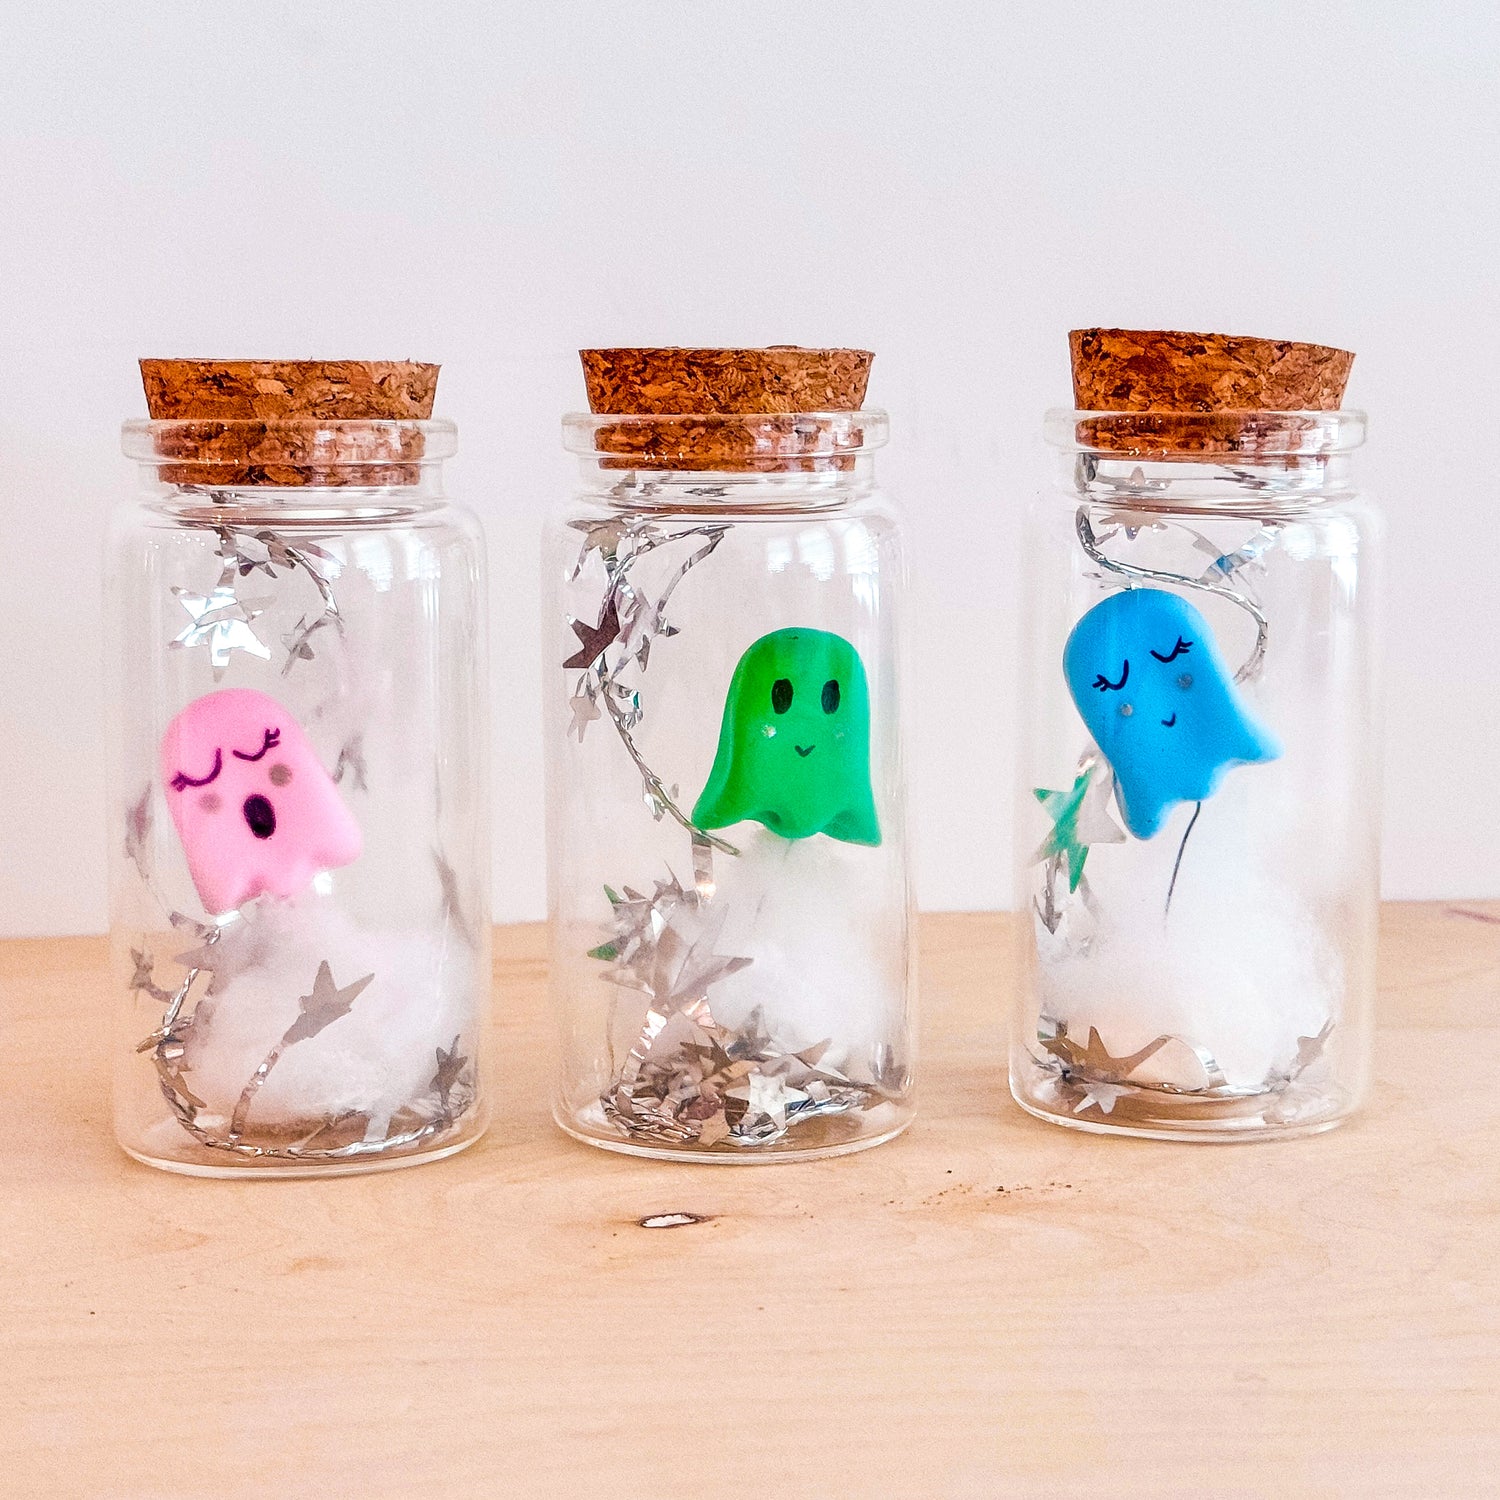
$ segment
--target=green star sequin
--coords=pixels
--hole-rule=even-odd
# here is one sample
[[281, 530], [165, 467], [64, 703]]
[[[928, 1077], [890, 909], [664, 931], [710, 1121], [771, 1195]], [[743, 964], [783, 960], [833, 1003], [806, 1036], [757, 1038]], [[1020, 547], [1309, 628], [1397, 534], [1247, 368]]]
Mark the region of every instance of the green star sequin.
[[1124, 842], [1126, 835], [1111, 820], [1106, 809], [1110, 788], [1110, 776], [1096, 777], [1097, 765], [1087, 765], [1077, 775], [1070, 791], [1035, 788], [1034, 795], [1053, 822], [1053, 827], [1038, 849], [1034, 860], [1065, 859], [1069, 870], [1069, 891], [1075, 893], [1082, 878], [1089, 847], [1095, 844]]

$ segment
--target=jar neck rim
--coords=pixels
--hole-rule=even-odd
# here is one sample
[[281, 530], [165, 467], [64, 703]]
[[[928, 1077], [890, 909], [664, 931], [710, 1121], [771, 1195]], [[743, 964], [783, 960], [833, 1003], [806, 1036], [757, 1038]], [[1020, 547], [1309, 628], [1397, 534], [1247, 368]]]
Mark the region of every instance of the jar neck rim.
[[227, 419], [211, 418], [131, 419], [122, 425], [122, 448], [127, 457], [152, 468], [163, 483], [229, 489], [316, 487], [401, 487], [419, 484], [421, 476], [457, 450], [457, 425], [450, 420], [274, 418]]
[[325, 431], [330, 437], [366, 434], [421, 434], [435, 457], [449, 456], [456, 450], [457, 424], [448, 418], [411, 419], [393, 418], [226, 418], [206, 416], [168, 419], [134, 418], [122, 422], [122, 446], [129, 457], [153, 458], [157, 452], [145, 446], [152, 441], [175, 435], [191, 437], [208, 432], [305, 436]]
[[731, 475], [801, 474], [852, 469], [854, 461], [885, 445], [889, 431], [887, 414], [879, 409], [837, 412], [568, 414], [563, 421], [564, 448], [586, 460], [596, 460], [601, 469], [655, 470], [681, 473]]
[[1048, 411], [1043, 423], [1046, 442], [1063, 452], [1095, 454], [1103, 461], [1120, 459], [1211, 464], [1218, 462], [1292, 463], [1306, 458], [1348, 453], [1363, 443], [1367, 426], [1365, 412], [1353, 409], [1322, 411], [1233, 410], [1182, 412], [1112, 412], [1055, 408]]
[[742, 471], [699, 467], [671, 469], [637, 466], [615, 455], [579, 457], [579, 497], [620, 510], [694, 513], [823, 511], [843, 507], [876, 493], [872, 455], [865, 453], [828, 461], [817, 467], [763, 471]]

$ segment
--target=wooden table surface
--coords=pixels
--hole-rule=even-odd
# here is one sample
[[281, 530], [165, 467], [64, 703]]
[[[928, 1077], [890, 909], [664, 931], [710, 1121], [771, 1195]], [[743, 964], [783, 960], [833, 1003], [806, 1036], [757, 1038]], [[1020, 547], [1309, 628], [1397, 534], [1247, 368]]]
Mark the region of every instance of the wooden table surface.
[[[1040, 1124], [1009, 1103], [1002, 1063], [1007, 917], [924, 918], [922, 1100], [918, 1122], [897, 1142], [842, 1160], [755, 1169], [650, 1164], [575, 1145], [549, 1123], [541, 929], [501, 929], [495, 973], [502, 1100], [488, 1140], [454, 1159], [406, 1171], [326, 1181], [225, 1182], [168, 1176], [127, 1160], [110, 1138], [102, 942], [83, 939], [0, 943], [0, 1495], [141, 1497], [622, 1496], [680, 1497], [1193, 1496], [1467, 1496], [1500, 1493], [1500, 1029], [1500, 903], [1385, 908], [1378, 1084], [1365, 1115], [1331, 1135], [1271, 1145], [1200, 1146], [1103, 1139]], [[669, 1213], [699, 1216], [681, 1228], [642, 1227]]]

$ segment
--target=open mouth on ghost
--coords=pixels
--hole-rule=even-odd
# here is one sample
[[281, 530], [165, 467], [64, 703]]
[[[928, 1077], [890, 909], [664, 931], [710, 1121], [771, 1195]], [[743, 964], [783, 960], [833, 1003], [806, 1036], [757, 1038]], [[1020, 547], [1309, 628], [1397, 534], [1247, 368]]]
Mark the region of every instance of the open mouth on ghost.
[[252, 834], [258, 839], [268, 839], [274, 834], [276, 826], [276, 818], [274, 809], [268, 799], [259, 794], [254, 794], [246, 798], [242, 808], [242, 814]]
[[811, 754], [816, 747], [815, 745], [804, 747], [794, 744], [794, 748], [799, 757], [804, 758]]
[[1170, 717], [1162, 720], [1162, 725], [1169, 728], [1175, 726], [1177, 717], [1175, 711]]

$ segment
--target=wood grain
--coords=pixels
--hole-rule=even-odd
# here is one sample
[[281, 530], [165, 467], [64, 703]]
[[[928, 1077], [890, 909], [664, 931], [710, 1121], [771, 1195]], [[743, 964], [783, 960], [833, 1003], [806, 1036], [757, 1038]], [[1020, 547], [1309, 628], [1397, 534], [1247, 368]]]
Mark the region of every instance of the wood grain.
[[[1378, 1085], [1366, 1114], [1332, 1135], [1274, 1145], [1209, 1147], [1084, 1137], [1031, 1120], [1009, 1103], [1002, 1070], [1008, 919], [991, 915], [924, 919], [922, 1114], [902, 1140], [848, 1159], [753, 1170], [634, 1162], [571, 1143], [549, 1123], [541, 929], [502, 929], [496, 953], [502, 1101], [491, 1137], [452, 1161], [378, 1176], [311, 1182], [212, 1182], [170, 1177], [129, 1162], [110, 1140], [102, 944], [90, 939], [0, 943], [1, 1493], [7, 1496], [252, 1497], [621, 1495], [674, 1497], [1185, 1496], [1467, 1496], [1500, 1493], [1500, 1262], [1497, 1257], [1500, 902], [1386, 908]], [[676, 1228], [640, 1228], [643, 1218], [696, 1215]]]

